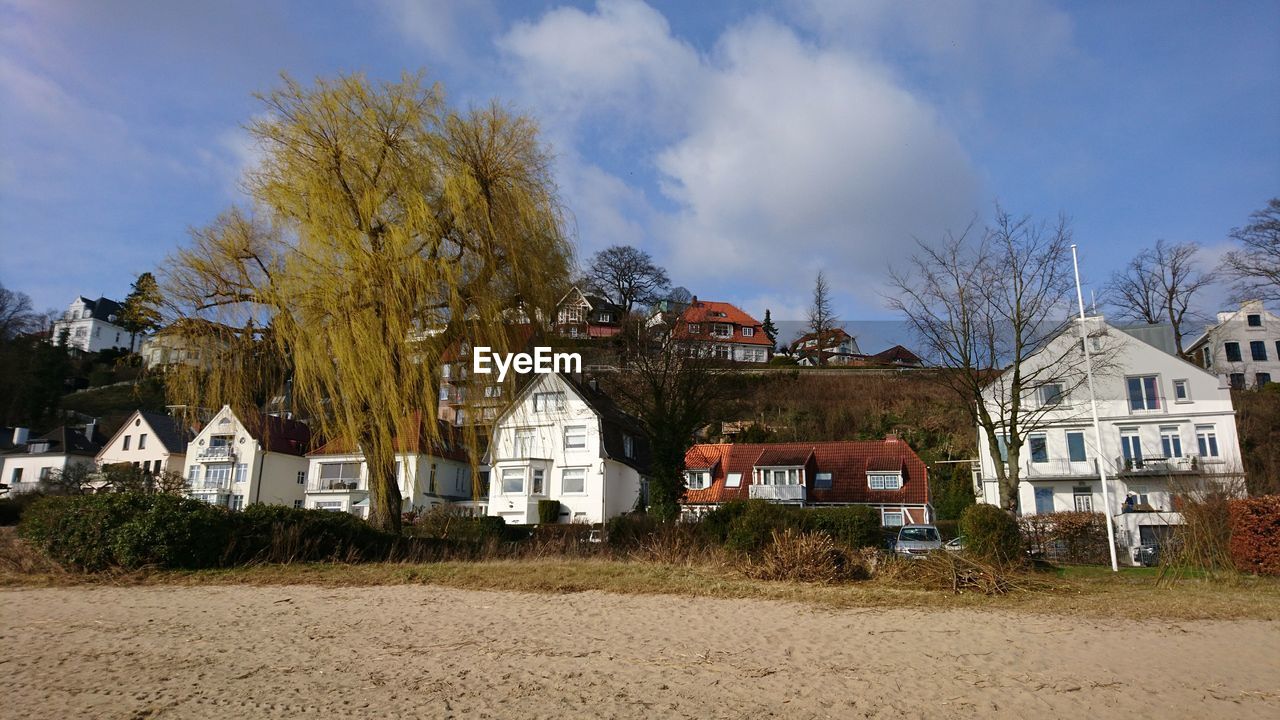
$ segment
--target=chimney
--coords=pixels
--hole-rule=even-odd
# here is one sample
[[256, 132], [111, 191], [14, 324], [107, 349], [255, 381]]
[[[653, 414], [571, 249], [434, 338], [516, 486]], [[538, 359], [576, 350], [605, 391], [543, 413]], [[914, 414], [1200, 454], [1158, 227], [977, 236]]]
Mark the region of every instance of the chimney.
[[885, 435], [884, 441], [890, 443], [895, 443], [899, 441], [898, 434], [894, 432], [890, 432]]
[[94, 442], [94, 438], [97, 422], [96, 418], [89, 421], [84, 427], [83, 432], [84, 436], [90, 443]]
[[23, 427], [15, 427], [13, 430], [13, 444], [16, 446], [26, 444], [29, 438], [29, 428]]

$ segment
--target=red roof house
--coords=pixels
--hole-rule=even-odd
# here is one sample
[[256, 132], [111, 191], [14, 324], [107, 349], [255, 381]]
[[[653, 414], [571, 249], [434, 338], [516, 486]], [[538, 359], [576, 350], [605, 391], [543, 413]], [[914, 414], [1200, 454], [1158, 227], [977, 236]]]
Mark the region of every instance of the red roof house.
[[774, 344], [763, 331], [762, 323], [730, 303], [707, 301], [701, 301], [695, 296], [674, 322], [673, 333], [678, 340], [691, 343], [705, 343], [714, 357], [741, 362], [768, 362]]

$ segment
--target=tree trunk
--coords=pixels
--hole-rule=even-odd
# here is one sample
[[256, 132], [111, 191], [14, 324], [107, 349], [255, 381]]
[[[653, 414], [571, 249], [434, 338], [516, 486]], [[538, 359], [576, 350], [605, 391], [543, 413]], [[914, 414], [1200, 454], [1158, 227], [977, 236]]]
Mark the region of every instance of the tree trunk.
[[1007, 451], [1008, 460], [1006, 472], [1001, 484], [1001, 499], [1002, 507], [1016, 516], [1018, 512], [1020, 475], [1019, 469], [1020, 447], [1014, 447], [1011, 443]]
[[402, 509], [402, 498], [396, 476], [394, 447], [379, 447], [383, 444], [369, 433], [361, 441], [360, 446], [363, 450], [367, 466], [370, 508], [369, 523], [375, 528], [398, 535], [401, 531]]

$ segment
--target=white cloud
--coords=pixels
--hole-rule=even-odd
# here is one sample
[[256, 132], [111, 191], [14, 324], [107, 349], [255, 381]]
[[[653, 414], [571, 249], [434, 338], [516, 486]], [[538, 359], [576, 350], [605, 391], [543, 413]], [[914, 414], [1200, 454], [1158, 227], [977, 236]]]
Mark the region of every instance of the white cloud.
[[497, 30], [499, 15], [493, 0], [378, 0], [385, 18], [403, 35], [428, 52], [434, 60], [452, 64], [462, 63], [470, 55], [465, 51], [481, 34]]
[[704, 57], [674, 35], [664, 17], [635, 0], [605, 0], [592, 12], [559, 8], [499, 39], [526, 99], [548, 123], [551, 137], [580, 145], [614, 133], [645, 138], [648, 142], [613, 141], [636, 146], [631, 159], [641, 177], [657, 177], [656, 183], [631, 184], [598, 167], [583, 174], [580, 162], [561, 163], [583, 177], [562, 182], [567, 202], [578, 215], [585, 244], [601, 245], [636, 237], [638, 224], [647, 232], [648, 242], [638, 241], [669, 267], [673, 281], [704, 297], [730, 297], [768, 302], [790, 313], [805, 305], [815, 270], [825, 268], [845, 302], [878, 309], [887, 262], [917, 235], [932, 237], [948, 226], [966, 223], [979, 201], [980, 184], [963, 149], [929, 104], [900, 85], [882, 65], [842, 50], [804, 43], [791, 29], [758, 17], [726, 31], [711, 54]]

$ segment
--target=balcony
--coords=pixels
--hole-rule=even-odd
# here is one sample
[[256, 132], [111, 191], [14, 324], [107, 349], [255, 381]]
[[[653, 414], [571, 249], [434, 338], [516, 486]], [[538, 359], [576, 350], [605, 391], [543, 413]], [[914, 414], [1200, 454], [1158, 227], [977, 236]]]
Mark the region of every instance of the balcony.
[[1037, 462], [1027, 461], [1022, 467], [1022, 479], [1056, 479], [1089, 478], [1098, 477], [1098, 472], [1096, 459], [1078, 462], [1073, 462], [1066, 459], [1054, 459], [1043, 462]]
[[354, 479], [340, 480], [342, 479], [319, 479], [309, 481], [306, 492], [313, 493], [338, 493], [351, 492], [362, 490], [358, 481]]
[[196, 458], [200, 462], [235, 462], [236, 455], [233, 447], [228, 445], [226, 446], [212, 446], [201, 449]]
[[749, 498], [754, 499], [761, 499], [773, 502], [802, 503], [806, 501], [806, 487], [802, 485], [771, 485], [751, 484], [749, 488]]
[[189, 487], [191, 493], [225, 493], [230, 491], [231, 481], [229, 478], [224, 480], [206, 479], [190, 483]]
[[1224, 465], [1225, 461], [1221, 458], [1193, 455], [1173, 458], [1157, 457], [1147, 457], [1137, 460], [1127, 459], [1122, 456], [1115, 459], [1116, 475], [1153, 475], [1186, 474], [1213, 472], [1212, 466]]

